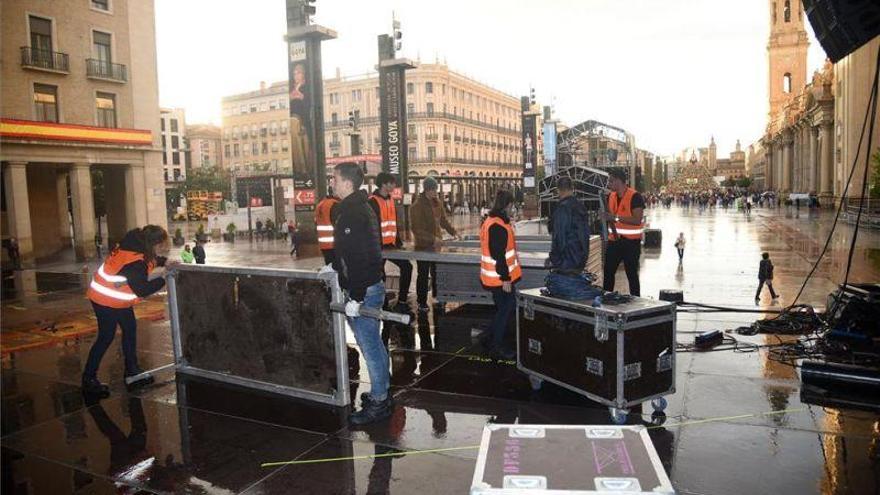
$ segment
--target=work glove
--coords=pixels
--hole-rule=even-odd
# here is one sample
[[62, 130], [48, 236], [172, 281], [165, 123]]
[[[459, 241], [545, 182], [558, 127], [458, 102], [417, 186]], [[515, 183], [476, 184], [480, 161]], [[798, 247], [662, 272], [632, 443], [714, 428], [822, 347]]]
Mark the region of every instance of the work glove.
[[352, 318], [357, 317], [360, 315], [359, 311], [361, 303], [353, 300], [349, 300], [345, 306], [345, 312], [346, 316]]
[[318, 273], [321, 274], [331, 273], [335, 273], [335, 271], [331, 264], [327, 264], [320, 269]]

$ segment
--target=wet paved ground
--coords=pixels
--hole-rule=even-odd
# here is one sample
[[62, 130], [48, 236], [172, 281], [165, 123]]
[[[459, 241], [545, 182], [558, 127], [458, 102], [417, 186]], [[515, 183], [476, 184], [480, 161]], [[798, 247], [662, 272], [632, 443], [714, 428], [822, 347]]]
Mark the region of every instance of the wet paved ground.
[[[536, 393], [511, 363], [497, 363], [483, 357], [474, 330], [487, 326], [488, 309], [448, 307], [446, 313], [422, 316], [412, 327], [389, 331], [395, 413], [390, 421], [355, 432], [346, 426], [346, 411], [230, 388], [160, 372], [155, 385], [132, 396], [122, 386], [122, 356], [116, 344], [105, 358], [99, 377], [112, 385], [111, 399], [86, 404], [77, 385], [92, 338], [90, 334], [54, 341], [42, 347], [2, 356], [2, 493], [401, 493], [467, 493], [471, 481], [478, 440], [485, 422], [560, 424], [609, 424], [607, 409], [551, 385]], [[669, 398], [667, 422], [649, 433], [677, 492], [689, 494], [793, 493], [877, 494], [880, 489], [880, 418], [872, 413], [802, 404], [797, 370], [768, 359], [765, 353], [714, 352], [677, 354], [677, 392]], [[674, 209], [650, 211], [653, 225], [664, 230], [663, 249], [644, 253], [642, 268], [643, 295], [656, 295], [661, 288], [684, 288], [687, 300], [752, 307], [760, 251], [769, 251], [777, 269], [776, 283], [784, 304], [790, 303], [823, 243], [830, 224], [827, 216], [788, 215], [786, 211], [759, 211], [749, 219], [732, 212], [685, 212]], [[42, 275], [10, 297], [4, 289], [3, 336], [13, 323], [87, 318], [87, 306], [71, 276], [56, 283]], [[292, 263], [282, 242], [238, 243], [208, 245], [208, 263], [291, 267]], [[821, 266], [800, 300], [821, 306], [845, 266], [848, 226], [842, 225], [832, 243], [831, 260]], [[172, 361], [168, 322], [141, 320], [138, 345], [142, 368], [152, 368]], [[679, 342], [690, 342], [693, 332], [750, 322], [748, 314], [679, 314]], [[860, 240], [851, 276], [856, 281], [880, 281], [879, 234], [869, 233]], [[672, 243], [680, 230], [689, 240], [684, 262], [679, 269]], [[352, 374], [352, 400], [370, 388], [363, 362], [360, 376]], [[263, 462], [341, 458], [358, 459], [262, 468]], [[650, 424], [650, 407], [643, 416], [631, 414], [630, 424]], [[775, 337], [737, 337], [753, 343], [776, 342]], [[398, 456], [399, 451], [457, 449]], [[297, 266], [318, 267], [318, 260], [303, 260]], [[61, 273], [73, 267], [60, 264], [51, 269]], [[626, 288], [622, 271], [617, 283]]]

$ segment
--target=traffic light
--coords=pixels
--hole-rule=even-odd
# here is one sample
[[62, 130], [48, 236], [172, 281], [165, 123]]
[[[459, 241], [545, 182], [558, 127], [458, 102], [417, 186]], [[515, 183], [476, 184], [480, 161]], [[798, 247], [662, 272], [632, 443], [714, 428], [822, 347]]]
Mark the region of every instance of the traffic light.
[[534, 87], [531, 87], [530, 90], [530, 103], [531, 105], [535, 105], [536, 103], [535, 91]]
[[395, 51], [400, 51], [402, 47], [402, 34], [400, 21], [394, 19], [392, 23], [392, 39], [394, 43], [394, 47]]
[[349, 128], [354, 129], [355, 125], [355, 119], [354, 112], [349, 110], [348, 115], [349, 115], [348, 122]]
[[305, 16], [312, 16], [316, 14], [316, 8], [315, 4], [316, 0], [304, 0], [303, 5], [303, 12]]

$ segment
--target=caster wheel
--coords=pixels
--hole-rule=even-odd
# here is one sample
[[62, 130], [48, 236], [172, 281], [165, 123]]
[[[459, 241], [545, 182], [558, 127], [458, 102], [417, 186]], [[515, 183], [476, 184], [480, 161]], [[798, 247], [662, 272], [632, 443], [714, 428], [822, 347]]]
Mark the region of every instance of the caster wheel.
[[621, 425], [626, 423], [628, 415], [628, 410], [624, 409], [620, 409], [612, 407], [610, 407], [609, 410], [612, 420], [614, 424]]
[[667, 400], [663, 397], [659, 397], [651, 401], [651, 404], [654, 410], [658, 412], [661, 412], [665, 410], [668, 404]]
[[542, 379], [533, 376], [529, 376], [530, 385], [532, 390], [535, 391], [541, 390], [542, 387], [544, 382]]
[[667, 417], [665, 413], [661, 411], [655, 411], [651, 417], [651, 424], [656, 425], [654, 426], [659, 426], [665, 423]]

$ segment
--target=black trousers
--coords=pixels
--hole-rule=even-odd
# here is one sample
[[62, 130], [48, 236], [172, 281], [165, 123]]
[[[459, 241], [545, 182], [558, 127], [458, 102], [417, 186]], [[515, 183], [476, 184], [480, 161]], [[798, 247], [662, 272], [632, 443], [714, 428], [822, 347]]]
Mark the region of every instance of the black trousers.
[[436, 297], [437, 293], [436, 276], [436, 265], [434, 262], [422, 261], [417, 261], [417, 269], [418, 273], [417, 282], [417, 302], [421, 305], [427, 304], [428, 280], [430, 275], [431, 288], [432, 296]]
[[408, 295], [412, 277], [413, 268], [411, 262], [406, 260], [401, 260], [387, 259], [387, 261], [398, 267], [400, 274], [398, 296], [398, 302], [406, 302]]
[[756, 294], [755, 299], [759, 299], [764, 285], [766, 284], [770, 291], [772, 298], [777, 298], [777, 294], [774, 289], [772, 283], [772, 279], [759, 279], [759, 285]]
[[98, 330], [97, 337], [92, 346], [88, 356], [86, 366], [83, 372], [83, 378], [95, 378], [102, 359], [114, 339], [117, 326], [122, 328], [122, 347], [125, 364], [125, 374], [133, 374], [139, 371], [136, 349], [136, 336], [137, 324], [133, 308], [114, 308], [92, 303], [98, 324]]
[[331, 264], [335, 258], [335, 249], [329, 249], [325, 250], [321, 250], [321, 252], [323, 256], [325, 264]]
[[640, 240], [626, 238], [608, 242], [607, 247], [606, 258], [603, 273], [603, 288], [607, 291], [613, 291], [615, 284], [615, 275], [621, 262], [623, 261], [628, 281], [630, 294], [634, 296], [640, 296], [639, 265], [639, 260], [641, 249], [641, 244]]

